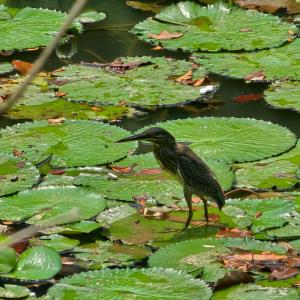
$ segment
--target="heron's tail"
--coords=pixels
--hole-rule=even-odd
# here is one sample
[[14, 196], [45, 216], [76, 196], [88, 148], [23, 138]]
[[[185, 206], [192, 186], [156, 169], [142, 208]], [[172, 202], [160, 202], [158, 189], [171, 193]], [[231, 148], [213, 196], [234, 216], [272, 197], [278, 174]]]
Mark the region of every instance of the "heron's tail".
[[221, 189], [220, 189], [213, 199], [214, 201], [217, 205], [220, 211], [221, 209], [222, 211], [222, 208], [225, 204], [225, 198], [223, 193]]

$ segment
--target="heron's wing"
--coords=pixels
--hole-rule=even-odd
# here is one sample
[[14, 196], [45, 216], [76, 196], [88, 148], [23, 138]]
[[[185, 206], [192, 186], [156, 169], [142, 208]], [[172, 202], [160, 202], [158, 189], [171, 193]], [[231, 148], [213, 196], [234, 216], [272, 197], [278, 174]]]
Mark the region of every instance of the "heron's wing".
[[180, 174], [185, 183], [193, 190], [195, 194], [211, 197], [217, 204], [220, 209], [224, 204], [224, 198], [222, 190], [214, 174], [204, 162], [191, 150], [186, 146], [181, 145], [178, 152], [178, 166]]

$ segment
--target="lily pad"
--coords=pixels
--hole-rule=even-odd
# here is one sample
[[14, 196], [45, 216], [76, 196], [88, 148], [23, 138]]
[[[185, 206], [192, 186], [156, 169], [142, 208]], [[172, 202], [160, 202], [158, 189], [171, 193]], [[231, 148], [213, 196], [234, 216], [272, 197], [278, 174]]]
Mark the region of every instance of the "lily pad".
[[[183, 60], [174, 60], [161, 57], [129, 57], [127, 58], [121, 58], [109, 64], [98, 64], [70, 65], [54, 73], [57, 79], [54, 83], [58, 84], [59, 91], [66, 94], [64, 98], [76, 102], [99, 103], [105, 105], [109, 105], [146, 106], [168, 106], [197, 99], [201, 96], [196, 82], [203, 79], [207, 73], [205, 69]], [[185, 80], [179, 78], [188, 73], [190, 78]]]
[[0, 76], [2, 76], [6, 75], [14, 70], [11, 64], [9, 63], [0, 63]]
[[133, 256], [128, 254], [113, 251], [113, 243], [109, 241], [96, 241], [95, 243], [87, 244], [74, 248], [75, 253], [74, 255], [79, 261], [78, 263], [80, 264], [80, 261], [84, 262], [84, 266], [90, 269], [99, 269], [107, 267], [116, 266], [129, 266], [133, 265], [134, 261], [135, 261]]
[[75, 239], [71, 239], [62, 235], [57, 234], [53, 234], [53, 235], [46, 236], [42, 236], [38, 238], [34, 238], [30, 240], [30, 244], [36, 246], [45, 246], [50, 247], [59, 252], [74, 248], [76, 246], [80, 243], [80, 241]]
[[52, 218], [52, 217], [67, 213], [74, 207], [78, 207], [80, 211], [78, 218], [80, 220], [91, 218], [101, 211], [105, 209], [106, 204], [104, 199], [97, 194], [83, 188], [67, 188], [69, 187], [62, 188], [56, 187], [58, 188], [45, 188], [34, 190], [30, 190], [21, 192], [17, 195], [4, 198], [0, 198], [0, 204], [1, 208], [0, 213], [0, 219], [4, 220], [19, 221], [24, 220], [30, 224], [40, 224]]
[[193, 2], [185, 1], [170, 5], [157, 14], [153, 18], [149, 18], [133, 27], [132, 32], [142, 39], [155, 44], [161, 44], [164, 48], [171, 49], [181, 49], [189, 51], [198, 51], [196, 50], [216, 52], [223, 50], [235, 51], [240, 50], [251, 50], [269, 48], [280, 46], [291, 37], [288, 33], [289, 30], [297, 31], [296, 27], [282, 21], [277, 17], [252, 10], [247, 11], [234, 6], [230, 6], [223, 3], [218, 3], [204, 7]]
[[92, 11], [88, 11], [79, 15], [76, 20], [80, 20], [78, 21], [83, 24], [88, 24], [98, 22], [103, 20], [106, 18], [106, 14], [102, 12]]
[[[187, 217], [187, 208], [182, 208], [178, 211], [171, 211], [167, 213], [159, 219], [138, 214], [133, 214], [127, 217], [121, 219], [111, 224], [107, 233], [108, 239], [115, 241], [120, 240], [126, 244], [135, 244], [139, 245], [150, 244], [154, 246], [159, 247], [172, 243], [193, 239], [214, 236], [220, 227], [218, 224], [210, 224], [206, 226], [206, 222], [198, 220], [203, 220], [204, 210], [202, 207], [196, 206], [194, 208], [194, 214], [191, 228], [187, 230], [183, 230]], [[219, 223], [223, 224], [226, 223], [229, 227], [237, 225], [231, 221], [232, 218], [220, 213], [217, 208], [209, 206], [209, 213], [218, 214], [220, 217]], [[192, 224], [196, 224], [195, 228]]]
[[296, 142], [296, 138], [294, 134], [287, 129], [276, 124], [259, 120], [242, 118], [224, 118], [205, 117], [201, 118], [194, 118], [163, 122], [156, 125], [169, 131], [175, 137], [178, 142], [187, 142], [192, 149], [202, 157], [217, 160], [231, 162], [242, 162], [258, 160], [282, 153], [294, 146]]
[[292, 82], [294, 81], [285, 81], [283, 82], [275, 83], [271, 85], [269, 89], [264, 92], [266, 102], [275, 107], [285, 109], [291, 109], [300, 112], [300, 82], [298, 81]]
[[229, 53], [207, 54], [200, 54], [194, 53], [195, 58], [195, 62], [200, 63], [211, 72], [234, 78], [243, 79], [251, 81], [259, 80], [260, 81], [264, 80], [267, 81], [281, 79], [300, 80], [300, 70], [299, 66], [296, 62], [300, 60], [300, 39], [296, 39], [295, 41], [279, 48], [270, 49], [257, 52], [243, 53]]
[[1, 50], [20, 50], [39, 47], [47, 45], [55, 34], [56, 34], [66, 17], [66, 14], [58, 11], [45, 9], [26, 7], [19, 12], [12, 18], [4, 20], [1, 20], [0, 39]]
[[232, 217], [234, 222], [237, 224], [239, 228], [244, 229], [250, 227], [254, 233], [258, 233], [267, 229], [281, 227], [289, 222], [287, 218], [291, 214], [295, 213], [295, 209], [293, 201], [277, 198], [272, 198], [270, 199], [247, 199], [241, 200], [239, 199], [227, 200], [226, 206], [223, 209], [224, 213]]
[[0, 297], [3, 299], [20, 299], [18, 298], [24, 299], [24, 298], [29, 296], [31, 292], [27, 287], [17, 286], [18, 285], [5, 284], [4, 287], [0, 287]]
[[196, 275], [202, 273], [201, 279], [210, 282], [215, 282], [219, 279], [223, 278], [227, 271], [218, 260], [218, 255], [223, 254], [229, 251], [223, 244], [221, 240], [210, 238], [205, 239], [195, 239], [172, 244], [159, 250], [152, 255], [149, 260], [149, 265], [152, 267], [159, 267], [172, 268]]
[[2, 153], [0, 153], [0, 196], [14, 193], [32, 187], [39, 179], [40, 175], [38, 170], [31, 163], [24, 160], [15, 156]]
[[17, 262], [17, 256], [16, 251], [12, 248], [8, 247], [4, 247], [0, 249], [0, 273], [7, 273], [11, 271], [15, 266]]
[[[12, 119], [27, 119], [42, 120], [55, 118], [78, 119], [105, 120], [114, 121], [126, 116], [127, 117], [131, 117], [136, 113], [136, 109], [123, 106], [94, 106], [83, 103], [72, 103], [63, 99], [56, 98], [54, 91], [49, 90], [48, 83], [43, 77], [37, 77], [34, 83], [28, 86], [23, 98], [19, 99], [15, 106], [10, 109], [5, 115]], [[13, 77], [4, 84], [0, 84], [0, 97], [6, 99], [7, 95], [13, 92], [18, 86], [24, 77], [18, 78]]]
[[30, 248], [21, 254], [18, 262], [16, 267], [13, 272], [5, 275], [13, 278], [31, 280], [38, 280], [47, 279], [51, 278], [59, 272], [61, 268], [61, 259], [57, 252], [50, 247], [42, 246], [38, 246], [36, 247]]
[[52, 155], [51, 165], [56, 167], [89, 166], [108, 163], [123, 157], [127, 154], [135, 143], [114, 144], [115, 141], [129, 134], [127, 131], [118, 127], [97, 122], [80, 120], [82, 121], [65, 121], [61, 124], [51, 125], [44, 121], [36, 121], [32, 123], [28, 123], [18, 124], [0, 131], [0, 145], [1, 151], [8, 153], [18, 152], [19, 157], [23, 157], [34, 163], [40, 162]]
[[300, 144], [299, 139], [296, 147], [288, 152], [276, 157], [258, 161], [258, 162], [238, 164], [235, 165], [236, 171], [236, 186], [239, 187], [255, 188], [268, 189], [288, 189], [293, 187], [300, 182], [300, 180], [296, 174], [299, 169], [300, 163]]
[[212, 293], [210, 289], [204, 282], [184, 273], [170, 269], [153, 268], [151, 269], [121, 269], [93, 271], [77, 274], [67, 278], [62, 279], [59, 283], [51, 287], [47, 295], [58, 300], [63, 299], [68, 295], [72, 295], [73, 299], [75, 298], [84, 300], [93, 298], [102, 299], [131, 299], [136, 298], [151, 299], [155, 298], [160, 299], [178, 299], [182, 300], [197, 299], [206, 300], [210, 299]]
[[293, 300], [299, 298], [299, 294], [296, 289], [290, 288], [276, 287], [272, 287], [262, 286], [254, 284], [243, 284], [237, 285], [223, 290], [217, 291], [214, 295], [213, 300], [226, 300], [239, 299], [248, 300], [261, 299], [284, 300]]
[[58, 226], [54, 226], [45, 230], [42, 231], [43, 233], [48, 234], [56, 234], [58, 233], [70, 235], [75, 234], [80, 234], [84, 233], [86, 234], [90, 233], [95, 230], [99, 229], [102, 225], [98, 223], [93, 221], [86, 220], [82, 220], [82, 221], [70, 224]]

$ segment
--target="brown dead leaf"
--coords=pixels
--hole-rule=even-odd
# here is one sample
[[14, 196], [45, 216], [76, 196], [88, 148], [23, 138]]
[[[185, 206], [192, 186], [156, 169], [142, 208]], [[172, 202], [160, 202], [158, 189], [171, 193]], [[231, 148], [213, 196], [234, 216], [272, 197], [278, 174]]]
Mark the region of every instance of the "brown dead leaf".
[[13, 149], [12, 153], [14, 156], [21, 157], [23, 155], [24, 151], [19, 150], [15, 149]]
[[234, 102], [243, 103], [249, 102], [252, 101], [258, 101], [263, 99], [263, 94], [248, 94], [244, 95], [236, 96], [233, 98]]
[[246, 8], [259, 10], [261, 11], [273, 13], [280, 9], [281, 8], [286, 8], [287, 4], [287, 0], [235, 0], [235, 4], [236, 3], [242, 7]]
[[163, 40], [179, 38], [179, 37], [183, 36], [183, 33], [177, 32], [173, 32], [163, 31], [158, 34], [154, 34], [150, 33], [148, 35], [149, 38], [153, 38], [159, 40]]
[[295, 0], [287, 0], [287, 9], [289, 14], [293, 14], [300, 13], [300, 4], [298, 0], [298, 2]]
[[53, 175], [63, 175], [65, 172], [65, 170], [52, 170], [51, 173]]
[[56, 92], [55, 95], [57, 97], [63, 97], [67, 95], [69, 93], [65, 92], [59, 91], [61, 92]]
[[296, 275], [300, 272], [299, 271], [297, 268], [292, 267], [288, 267], [284, 266], [285, 267], [280, 267], [272, 271], [272, 272], [269, 277], [272, 280], [280, 280], [287, 279]]
[[56, 118], [52, 119], [49, 119], [47, 120], [48, 124], [52, 125], [56, 125], [64, 123], [65, 118]]
[[26, 164], [26, 162], [25, 161], [21, 161], [19, 162], [15, 165], [19, 168], [24, 168]]
[[19, 60], [18, 60], [13, 60], [11, 63], [13, 67], [23, 75], [26, 75], [31, 69], [33, 64], [23, 61]]
[[200, 79], [194, 81], [193, 86], [195, 87], [199, 87], [200, 86], [205, 82], [206, 78], [205, 76], [204, 78]]
[[259, 71], [250, 73], [243, 78], [247, 81], [260, 81], [265, 79], [265, 75], [266, 76], [264, 71], [262, 70]]
[[289, 257], [287, 261], [288, 265], [291, 267], [300, 267], [300, 257]]
[[152, 48], [150, 49], [154, 51], [159, 51], [164, 49], [162, 46], [158, 45]]
[[135, 166], [122, 167], [124, 166], [111, 166], [111, 170], [112, 170], [117, 173], [125, 174], [129, 174], [133, 172], [133, 167]]
[[254, 214], [254, 218], [256, 219], [263, 215], [263, 212], [259, 211]]
[[160, 174], [162, 173], [162, 169], [156, 168], [149, 169], [151, 168], [147, 169], [143, 169], [138, 173], [134, 174], [137, 176], [142, 175], [153, 175]]
[[259, 254], [247, 253], [240, 253], [225, 255], [220, 256], [220, 260], [223, 262], [225, 267], [230, 268], [237, 269], [244, 272], [249, 271], [252, 269], [264, 269], [278, 267], [282, 266], [283, 264], [287, 262], [287, 255], [280, 255], [268, 252]]
[[181, 82], [181, 83], [186, 81], [192, 79], [192, 70], [187, 71], [186, 73], [179, 77], [174, 80], [177, 82]]
[[217, 238], [228, 237], [238, 238], [241, 237], [250, 237], [253, 235], [251, 231], [238, 229], [239, 228], [223, 228], [218, 231], [216, 235]]

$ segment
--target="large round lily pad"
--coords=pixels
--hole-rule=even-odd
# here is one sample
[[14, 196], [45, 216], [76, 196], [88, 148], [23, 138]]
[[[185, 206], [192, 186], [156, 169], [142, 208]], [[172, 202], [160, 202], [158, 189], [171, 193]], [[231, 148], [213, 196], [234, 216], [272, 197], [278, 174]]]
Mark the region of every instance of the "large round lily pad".
[[45, 9], [38, 9], [27, 7], [23, 9], [15, 16], [6, 20], [1, 20], [0, 37], [0, 45], [1, 50], [21, 50], [29, 48], [33, 48], [43, 46], [48, 44], [54, 35], [58, 32], [59, 28], [65, 19], [67, 14], [61, 12]]
[[78, 274], [63, 279], [49, 290], [48, 294], [51, 298], [58, 299], [65, 299], [66, 295], [72, 295], [72, 299], [122, 299], [126, 300], [133, 299], [173, 299], [188, 300], [193, 299], [206, 300], [210, 299], [212, 293], [209, 287], [203, 281], [196, 279], [189, 275], [172, 269], [153, 268], [151, 269], [121, 269], [93, 271]]
[[270, 158], [256, 162], [248, 163], [236, 164], [234, 168], [236, 168], [236, 186], [241, 187], [253, 188], [272, 189], [287, 189], [293, 187], [300, 182], [300, 178], [297, 177], [297, 171], [299, 170], [300, 162], [300, 144], [299, 139], [296, 147], [288, 152], [276, 157]]
[[[107, 105], [117, 105], [119, 104], [132, 106], [165, 106], [198, 99], [200, 95], [198, 83], [205, 77], [207, 73], [205, 69], [199, 66], [183, 60], [174, 60], [161, 57], [129, 57], [127, 58], [121, 58], [109, 64], [92, 64], [70, 65], [54, 73], [58, 78], [54, 81], [62, 94], [66, 94], [63, 98], [74, 101], [93, 103], [99, 103]], [[186, 80], [181, 76], [186, 75]]]
[[286, 109], [292, 109], [297, 111], [300, 112], [300, 82], [298, 81], [285, 81], [283, 82], [275, 83], [267, 90], [264, 92], [266, 102], [275, 107]]
[[0, 196], [14, 193], [18, 191], [24, 190], [33, 186], [38, 180], [40, 176], [39, 171], [31, 163], [19, 158], [15, 156], [2, 153], [0, 153]]
[[253, 161], [279, 154], [286, 151], [295, 145], [296, 141], [295, 135], [287, 129], [278, 125], [259, 120], [240, 118], [223, 118], [206, 117], [202, 118], [194, 118], [171, 121], [155, 124], [169, 131], [176, 138], [178, 142], [187, 142], [192, 149], [202, 157], [212, 159], [233, 162], [237, 161], [241, 162], [248, 161]]
[[299, 66], [296, 62], [300, 60], [300, 39], [296, 39], [295, 41], [284, 46], [277, 48], [255, 52], [245, 53], [228, 53], [206, 54], [200, 54], [194, 53], [195, 58], [195, 62], [202, 64], [211, 72], [234, 78], [243, 79], [250, 81], [255, 81], [283, 79], [298, 80], [300, 79], [300, 70]]
[[253, 11], [248, 11], [232, 6], [231, 7], [223, 3], [219, 3], [205, 7], [190, 1], [184, 1], [169, 6], [160, 12], [153, 18], [149, 18], [142, 22], [137, 24], [131, 31], [142, 39], [156, 44], [160, 43], [164, 47], [170, 49], [181, 49], [191, 51], [195, 51], [199, 50], [215, 52], [223, 50], [249, 50], [269, 48], [279, 46], [285, 42], [290, 38], [288, 31], [293, 29], [296, 33], [296, 27], [281, 21], [278, 17]]
[[18, 124], [14, 126], [1, 130], [0, 147], [1, 151], [9, 153], [18, 153], [18, 156], [23, 157], [34, 163], [40, 162], [52, 155], [51, 165], [57, 167], [88, 166], [108, 163], [126, 156], [135, 143], [114, 144], [115, 141], [129, 134], [126, 130], [111, 125], [90, 121], [85, 121], [65, 121], [61, 124], [51, 125], [45, 121], [38, 121], [31, 123]]
[[55, 188], [45, 188], [34, 190], [30, 190], [21, 192], [17, 195], [3, 198], [0, 198], [0, 204], [1, 208], [0, 213], [0, 219], [4, 220], [17, 221], [25, 220], [28, 224], [38, 224], [57, 216], [68, 213], [73, 208], [79, 208], [79, 213], [78, 220], [82, 220], [90, 218], [96, 215], [106, 207], [106, 201], [101, 197], [93, 192], [83, 188], [74, 188], [70, 187], [60, 188]]

